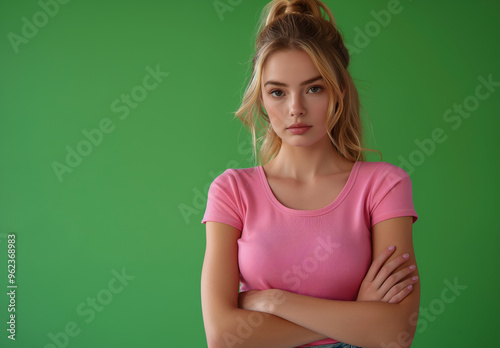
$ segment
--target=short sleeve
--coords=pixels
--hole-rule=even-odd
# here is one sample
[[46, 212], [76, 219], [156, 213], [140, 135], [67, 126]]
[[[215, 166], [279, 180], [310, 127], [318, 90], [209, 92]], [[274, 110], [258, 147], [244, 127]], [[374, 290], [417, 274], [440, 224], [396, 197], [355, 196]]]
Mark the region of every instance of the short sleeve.
[[413, 224], [417, 221], [418, 217], [413, 204], [412, 184], [409, 174], [403, 168], [387, 163], [382, 169], [372, 196], [371, 209], [371, 227], [379, 222], [390, 218], [404, 216], [413, 216]]
[[243, 221], [241, 211], [240, 197], [236, 180], [230, 169], [227, 170], [214, 179], [209, 188], [208, 192], [206, 208], [201, 223], [205, 224], [208, 221], [214, 221], [228, 224], [235, 227], [241, 231], [243, 226]]

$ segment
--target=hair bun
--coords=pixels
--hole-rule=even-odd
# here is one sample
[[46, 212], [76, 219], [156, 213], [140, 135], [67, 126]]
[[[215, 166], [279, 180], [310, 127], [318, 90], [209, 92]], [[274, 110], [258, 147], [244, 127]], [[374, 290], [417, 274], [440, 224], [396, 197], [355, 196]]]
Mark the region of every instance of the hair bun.
[[[315, 17], [327, 19], [333, 24], [335, 24], [335, 19], [332, 13], [321, 1], [315, 0], [273, 0], [264, 7], [263, 15], [265, 16], [265, 21], [262, 21], [263, 26], [265, 26], [282, 16], [292, 13], [296, 13], [314, 16]], [[328, 15], [328, 19], [321, 12], [321, 8]]]
[[[335, 19], [330, 9], [319, 0], [272, 0], [266, 5], [262, 11], [260, 31], [272, 22], [285, 15], [293, 13], [309, 15], [319, 18], [323, 18], [329, 21], [333, 25], [335, 26]], [[323, 9], [323, 14], [321, 10], [321, 9]]]
[[319, 7], [317, 2], [313, 0], [297, 0], [295, 1], [291, 0], [293, 1], [288, 1], [288, 4], [285, 13], [298, 13], [314, 15], [315, 16], [320, 17], [322, 16], [321, 11]]

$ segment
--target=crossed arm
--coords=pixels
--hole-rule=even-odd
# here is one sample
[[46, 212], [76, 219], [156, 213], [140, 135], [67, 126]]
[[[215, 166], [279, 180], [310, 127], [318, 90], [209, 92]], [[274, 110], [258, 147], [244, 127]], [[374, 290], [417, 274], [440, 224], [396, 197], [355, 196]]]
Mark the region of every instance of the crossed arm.
[[[209, 348], [230, 347], [294, 347], [330, 337], [343, 342], [363, 347], [410, 347], [415, 332], [420, 298], [420, 284], [410, 278], [400, 281], [405, 275], [418, 276], [418, 269], [410, 270], [407, 265], [416, 265], [412, 239], [412, 217], [408, 216], [384, 220], [372, 227], [372, 248], [374, 260], [362, 284], [356, 301], [341, 301], [321, 299], [276, 289], [238, 293], [239, 277], [236, 242], [239, 237], [239, 231], [232, 226], [214, 222], [207, 222], [207, 246], [202, 274], [202, 309]], [[386, 249], [390, 245], [395, 245], [398, 255]], [[409, 253], [409, 259], [402, 259], [403, 253]], [[411, 291], [405, 287], [409, 284], [414, 284]], [[380, 268], [384, 261], [386, 266]]]

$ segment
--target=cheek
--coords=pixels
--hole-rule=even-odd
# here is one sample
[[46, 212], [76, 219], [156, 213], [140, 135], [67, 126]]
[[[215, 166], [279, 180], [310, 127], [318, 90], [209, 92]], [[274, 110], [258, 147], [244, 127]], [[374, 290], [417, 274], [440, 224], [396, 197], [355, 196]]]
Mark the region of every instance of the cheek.
[[326, 117], [328, 110], [329, 103], [329, 99], [328, 98], [324, 98], [320, 100], [318, 100], [310, 105], [310, 109], [312, 112], [313, 110], [315, 114], [320, 115], [323, 117]]
[[269, 102], [267, 99], [269, 98], [265, 98], [263, 102], [263, 106], [269, 116], [270, 120], [275, 120], [281, 116], [281, 110], [278, 104], [277, 103]]
[[270, 122], [275, 128], [277, 127], [281, 127], [283, 124], [283, 118], [281, 109], [277, 106], [268, 106], [266, 109]]

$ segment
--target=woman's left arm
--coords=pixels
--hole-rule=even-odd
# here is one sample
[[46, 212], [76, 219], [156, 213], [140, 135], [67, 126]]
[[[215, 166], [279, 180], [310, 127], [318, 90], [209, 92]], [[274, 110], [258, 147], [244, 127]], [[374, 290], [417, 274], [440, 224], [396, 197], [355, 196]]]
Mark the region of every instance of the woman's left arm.
[[[410, 347], [416, 330], [420, 300], [420, 280], [413, 285], [413, 289], [400, 303], [388, 303], [376, 301], [347, 301], [331, 300], [302, 295], [278, 289], [273, 289], [262, 291], [267, 300], [262, 302], [267, 304], [257, 310], [265, 311], [342, 342], [366, 348], [395, 346], [402, 347]], [[398, 253], [391, 255], [387, 262], [404, 253], [409, 253], [409, 260], [395, 270], [393, 274], [403, 268], [413, 264], [417, 267], [411, 276], [419, 275], [413, 246], [412, 235], [413, 216], [404, 216], [383, 220], [372, 227], [372, 245], [373, 259], [391, 245], [395, 245]]]

